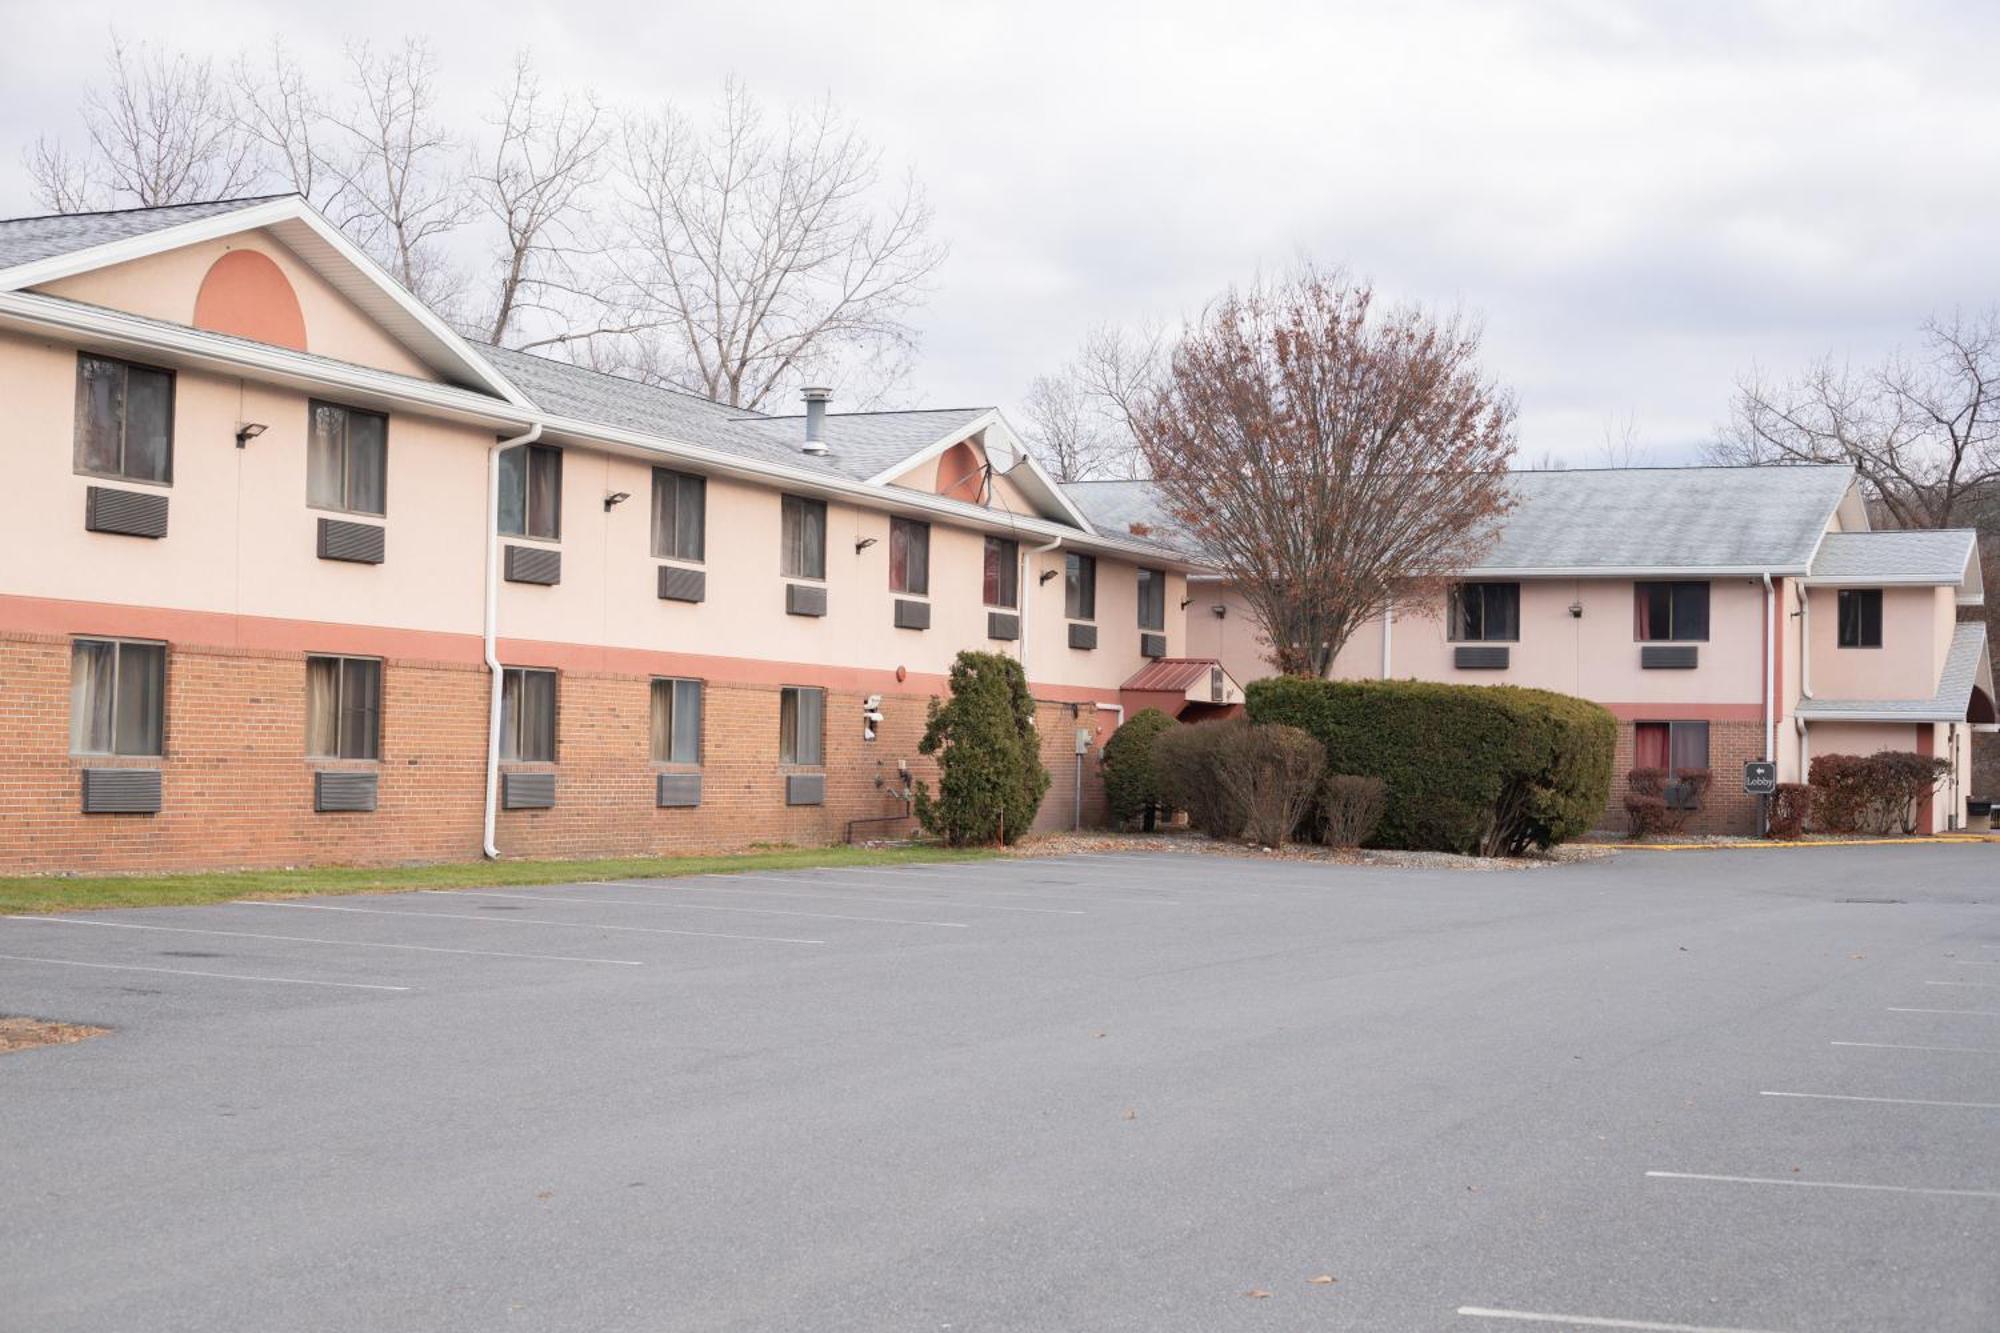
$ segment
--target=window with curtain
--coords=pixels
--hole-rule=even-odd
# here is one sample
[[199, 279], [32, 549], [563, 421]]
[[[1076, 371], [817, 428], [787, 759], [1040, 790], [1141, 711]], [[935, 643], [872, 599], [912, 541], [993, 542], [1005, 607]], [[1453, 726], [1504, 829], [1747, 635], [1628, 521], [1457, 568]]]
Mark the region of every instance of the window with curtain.
[[313, 400], [309, 405], [308, 478], [308, 504], [313, 507], [377, 515], [385, 514], [387, 418], [380, 414]]
[[72, 648], [71, 717], [71, 752], [80, 755], [159, 756], [163, 754], [165, 645], [106, 639], [76, 639]]
[[928, 576], [930, 533], [930, 524], [893, 517], [890, 522], [890, 585], [892, 591], [922, 596], [928, 596]]
[[1012, 609], [1018, 606], [1018, 582], [1019, 560], [1018, 544], [1012, 540], [987, 536], [985, 540], [982, 586], [984, 603], [988, 606]]
[[651, 682], [651, 758], [658, 763], [698, 764], [701, 760], [702, 682], [694, 679], [656, 678]]
[[786, 765], [817, 766], [823, 764], [824, 689], [809, 687], [785, 687], [781, 690], [780, 709], [780, 761]]
[[508, 667], [503, 670], [501, 756], [503, 760], [527, 762], [553, 762], [556, 754], [557, 714], [557, 679], [554, 670]]
[[1519, 606], [1520, 584], [1513, 582], [1463, 583], [1452, 588], [1450, 599], [1450, 640], [1455, 641], [1477, 642], [1494, 641], [1517, 641], [1519, 636]]
[[654, 557], [694, 562], [705, 560], [705, 477], [655, 467], [653, 474], [652, 549]]
[[823, 501], [787, 495], [781, 501], [781, 574], [786, 577], [824, 579], [827, 512]]
[[76, 472], [136, 481], [171, 484], [175, 380], [172, 372], [81, 353], [78, 359], [75, 413], [75, 468]]
[[1841, 589], [1838, 593], [1838, 646], [1842, 648], [1878, 648], [1882, 646], [1882, 617], [1883, 595], [1881, 589]]
[[1677, 582], [1635, 582], [1635, 639], [1642, 642], [1683, 641], [1706, 641], [1709, 636], [1709, 614], [1710, 586], [1708, 582], [1681, 581]]
[[1137, 619], [1140, 630], [1163, 631], [1165, 627], [1165, 605], [1166, 575], [1161, 571], [1141, 567], [1138, 571], [1138, 598]]
[[306, 659], [307, 708], [306, 729], [306, 754], [312, 758], [379, 759], [382, 665], [378, 659], [315, 655]]
[[553, 447], [531, 444], [515, 446], [501, 452], [499, 462], [499, 530], [502, 534], [550, 540], [560, 540], [562, 451]]
[[1634, 768], [1655, 768], [1672, 771], [1709, 768], [1709, 724], [1704, 721], [1680, 721], [1676, 722], [1643, 722], [1635, 724]]
[[1065, 608], [1067, 618], [1075, 620], [1095, 620], [1096, 561], [1093, 556], [1073, 551], [1066, 554], [1065, 571]]

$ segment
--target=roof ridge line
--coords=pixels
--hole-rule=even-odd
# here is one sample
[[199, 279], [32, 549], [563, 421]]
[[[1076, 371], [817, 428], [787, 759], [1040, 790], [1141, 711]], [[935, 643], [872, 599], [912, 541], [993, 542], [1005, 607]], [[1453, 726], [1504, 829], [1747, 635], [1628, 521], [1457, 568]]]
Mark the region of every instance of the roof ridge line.
[[119, 208], [64, 211], [0, 218], [0, 225], [57, 219], [112, 216], [144, 212], [158, 212], [220, 204], [237, 204], [245, 206], [290, 197], [302, 197], [294, 190], [261, 195], [220, 197], [206, 200], [192, 200], [171, 204], [135, 205]]

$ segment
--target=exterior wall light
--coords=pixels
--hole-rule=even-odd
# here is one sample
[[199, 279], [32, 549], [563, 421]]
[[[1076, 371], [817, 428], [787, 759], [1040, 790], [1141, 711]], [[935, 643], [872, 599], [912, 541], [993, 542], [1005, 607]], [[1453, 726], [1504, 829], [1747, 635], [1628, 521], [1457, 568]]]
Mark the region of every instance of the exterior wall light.
[[621, 491], [609, 493], [605, 496], [603, 503], [605, 511], [609, 512], [619, 504], [631, 498], [630, 493]]
[[256, 438], [265, 432], [268, 428], [266, 424], [250, 422], [240, 423], [235, 433], [236, 448], [242, 449], [246, 447], [249, 440]]

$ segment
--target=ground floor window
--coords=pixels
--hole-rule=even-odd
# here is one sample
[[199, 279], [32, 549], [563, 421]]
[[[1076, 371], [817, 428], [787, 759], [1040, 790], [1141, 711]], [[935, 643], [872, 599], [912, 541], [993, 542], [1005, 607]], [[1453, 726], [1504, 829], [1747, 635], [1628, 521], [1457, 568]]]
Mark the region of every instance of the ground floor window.
[[1669, 722], [1642, 722], [1635, 724], [1634, 768], [1661, 768], [1670, 772], [1688, 769], [1705, 769], [1709, 767], [1709, 724], [1704, 721], [1673, 721]]
[[654, 761], [697, 765], [701, 758], [702, 682], [692, 679], [657, 678], [651, 684], [651, 757]]
[[71, 697], [71, 752], [80, 755], [160, 756], [163, 752], [165, 648], [164, 644], [102, 639], [78, 639], [73, 642]]
[[784, 687], [781, 692], [780, 721], [780, 762], [788, 764], [819, 767], [823, 762], [824, 690], [810, 687]]
[[310, 758], [375, 759], [379, 757], [382, 663], [377, 659], [311, 655], [307, 659], [307, 688], [306, 753]]
[[552, 670], [508, 667], [503, 672], [501, 755], [502, 760], [533, 762], [551, 762], [555, 759], [557, 703], [556, 673]]

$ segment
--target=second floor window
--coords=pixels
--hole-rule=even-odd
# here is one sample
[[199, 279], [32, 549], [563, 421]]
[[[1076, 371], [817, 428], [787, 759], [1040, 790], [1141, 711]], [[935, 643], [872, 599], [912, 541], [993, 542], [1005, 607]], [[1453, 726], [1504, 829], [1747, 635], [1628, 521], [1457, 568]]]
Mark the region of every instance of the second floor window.
[[306, 755], [316, 758], [379, 759], [382, 664], [378, 659], [310, 655], [306, 661]]
[[928, 574], [930, 526], [925, 523], [893, 517], [890, 523], [890, 585], [892, 591], [922, 596], [928, 596]]
[[824, 579], [827, 512], [823, 501], [787, 495], [782, 498], [781, 527], [781, 574], [786, 577]]
[[78, 359], [75, 418], [75, 470], [81, 473], [163, 484], [171, 483], [175, 379], [171, 372], [81, 353]]
[[1878, 648], [1882, 646], [1882, 589], [1841, 589], [1838, 593], [1838, 646], [1842, 648]]
[[1065, 610], [1067, 618], [1074, 620], [1095, 620], [1095, 606], [1096, 562], [1094, 556], [1070, 551], [1066, 556], [1065, 569]]
[[308, 504], [313, 507], [378, 515], [385, 514], [386, 431], [388, 418], [379, 414], [316, 401], [310, 404], [310, 434], [308, 444]]
[[1642, 642], [1687, 641], [1706, 641], [1709, 636], [1709, 603], [1710, 585], [1706, 582], [1637, 582], [1635, 587], [1635, 639]]
[[552, 540], [560, 540], [562, 451], [543, 445], [518, 445], [501, 452], [499, 462], [499, 532], [509, 535]]
[[657, 762], [684, 764], [699, 764], [701, 756], [702, 682], [694, 679], [655, 678], [651, 684], [651, 759]]
[[705, 557], [705, 477], [657, 468], [653, 472], [652, 550], [655, 557], [693, 562], [703, 561]]
[[530, 762], [551, 762], [555, 759], [557, 722], [557, 674], [551, 670], [508, 667], [503, 672], [501, 755], [502, 760]]
[[1450, 608], [1450, 640], [1468, 642], [1497, 641], [1517, 641], [1519, 637], [1519, 583], [1463, 583], [1452, 588]]
[[823, 763], [824, 689], [809, 687], [783, 687], [780, 700], [780, 763], [816, 767]]
[[1154, 631], [1163, 631], [1165, 627], [1165, 607], [1166, 575], [1161, 571], [1143, 568], [1138, 571], [1138, 627], [1143, 630]]
[[1018, 545], [1014, 540], [989, 537], [985, 538], [982, 586], [984, 603], [988, 606], [1013, 609], [1018, 606], [1018, 583], [1019, 561]]
[[80, 755], [159, 756], [163, 754], [165, 645], [121, 640], [76, 639], [72, 649], [71, 714], [71, 752]]

